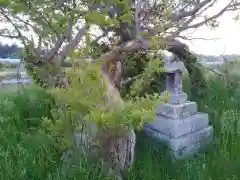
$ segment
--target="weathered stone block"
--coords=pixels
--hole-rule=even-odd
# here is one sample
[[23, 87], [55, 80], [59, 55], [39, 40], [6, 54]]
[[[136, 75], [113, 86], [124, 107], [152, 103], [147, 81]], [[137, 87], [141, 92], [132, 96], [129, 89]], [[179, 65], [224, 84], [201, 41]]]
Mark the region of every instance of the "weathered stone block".
[[[183, 104], [187, 102], [188, 101], [187, 98], [188, 97], [186, 93], [181, 93], [179, 94], [172, 94], [171, 93], [170, 98], [168, 102], [168, 103], [173, 104]], [[163, 92], [162, 91], [161, 96], [167, 96], [167, 94], [166, 94], [167, 92]]]
[[157, 131], [153, 130], [149, 128], [145, 128], [144, 130], [147, 135], [156, 139], [166, 144], [171, 150], [176, 152], [180, 151], [185, 147], [190, 146], [194, 144], [210, 137], [213, 136], [213, 129], [210, 125], [209, 127], [202, 129], [196, 132], [184, 135], [177, 138], [171, 138]]
[[174, 72], [178, 70], [184, 71], [185, 67], [183, 62], [179, 61], [174, 61], [170, 62], [166, 62], [164, 63], [164, 67], [168, 73], [170, 73]]
[[166, 76], [166, 91], [167, 91], [173, 94], [179, 94], [183, 92], [182, 89], [182, 72], [179, 70], [173, 73], [167, 73]]
[[196, 114], [183, 119], [175, 119], [169, 118], [162, 116], [157, 117], [155, 121], [150, 123], [146, 123], [143, 125], [147, 128], [150, 128], [171, 137], [172, 138], [176, 138], [189, 133], [195, 132], [201, 129], [208, 127], [209, 120], [208, 118], [208, 114], [204, 113], [198, 113], [200, 112], [196, 113]]
[[196, 102], [186, 102], [188, 103], [180, 104], [170, 104], [168, 103], [160, 104], [157, 109], [157, 115], [160, 116], [164, 116], [175, 119], [181, 118], [179, 119], [185, 118], [189, 116], [193, 115], [197, 113], [197, 106]]
[[185, 147], [178, 151], [171, 151], [174, 157], [178, 160], [184, 159], [188, 157], [193, 155], [202, 150], [212, 143], [213, 141], [213, 136], [209, 136], [205, 139], [202, 139], [202, 140], [196, 143], [189, 146]]

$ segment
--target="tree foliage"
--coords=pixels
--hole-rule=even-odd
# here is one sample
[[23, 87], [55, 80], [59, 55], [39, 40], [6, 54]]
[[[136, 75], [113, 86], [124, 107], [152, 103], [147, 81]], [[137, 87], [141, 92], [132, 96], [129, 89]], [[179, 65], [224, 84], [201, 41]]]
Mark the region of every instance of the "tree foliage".
[[[67, 72], [68, 77], [70, 78], [71, 86], [67, 91], [61, 88], [56, 88], [49, 90], [58, 103], [59, 104], [64, 104], [67, 106], [64, 110], [60, 108], [55, 109], [53, 114], [55, 115], [54, 122], [50, 120], [45, 122], [57, 133], [64, 133], [65, 137], [64, 137], [67, 141], [71, 135], [72, 137], [72, 132], [77, 132], [82, 130], [84, 126], [88, 125], [93, 121], [97, 128], [113, 138], [114, 137], [121, 137], [129, 131], [129, 128], [141, 129], [145, 120], [153, 120], [155, 116], [155, 106], [164, 100], [156, 94], [152, 96], [148, 96], [144, 98], [133, 98], [128, 100], [122, 101], [119, 94], [115, 93], [109, 97], [109, 83], [106, 77], [102, 77], [99, 64], [93, 65], [88, 62], [79, 62], [81, 66], [78, 65]], [[109, 106], [109, 98], [112, 99]], [[79, 119], [81, 113], [81, 121]]]

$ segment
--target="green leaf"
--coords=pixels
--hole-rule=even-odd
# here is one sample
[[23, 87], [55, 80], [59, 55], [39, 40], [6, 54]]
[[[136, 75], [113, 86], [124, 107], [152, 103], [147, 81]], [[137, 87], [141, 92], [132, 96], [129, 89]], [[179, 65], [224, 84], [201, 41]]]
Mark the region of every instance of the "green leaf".
[[102, 13], [96, 12], [89, 12], [85, 15], [85, 19], [87, 23], [89, 23], [99, 25], [105, 25], [106, 23], [106, 15]]
[[133, 17], [131, 12], [128, 12], [119, 17], [119, 19], [120, 19], [124, 22], [129, 22], [130, 23], [132, 21]]
[[3, 7], [9, 6], [11, 1], [9, 0], [0, 0], [0, 6]]

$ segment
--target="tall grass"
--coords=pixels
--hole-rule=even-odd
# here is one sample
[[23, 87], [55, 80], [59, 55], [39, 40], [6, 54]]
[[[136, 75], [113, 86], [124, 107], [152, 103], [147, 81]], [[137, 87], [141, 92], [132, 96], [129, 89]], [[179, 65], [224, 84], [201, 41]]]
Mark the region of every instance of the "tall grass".
[[52, 138], [43, 132], [41, 126], [42, 117], [51, 117], [50, 108], [52, 104], [52, 100], [42, 89], [34, 87], [28, 88], [20, 94], [12, 92], [8, 93], [6, 92], [1, 92], [0, 101], [0, 179], [8, 180], [12, 179], [25, 180], [31, 179], [38, 180], [50, 180], [54, 179], [58, 180], [63, 179], [88, 179], [96, 179], [100, 178], [105, 179], [103, 176], [104, 169], [96, 164], [91, 165], [86, 158], [83, 158], [75, 159], [74, 166], [70, 168], [68, 167], [64, 167], [61, 158], [63, 153], [58, 151]]
[[21, 95], [14, 93], [2, 93], [0, 103], [0, 174], [1, 179], [36, 179], [47, 178], [46, 170], [49, 172], [53, 172], [59, 158], [59, 155], [50, 141], [47, 136], [39, 131], [42, 116], [49, 116], [50, 112], [49, 106], [50, 102], [46, 95], [41, 90], [30, 88], [28, 91]]
[[[0, 102], [0, 179], [37, 180], [83, 179], [96, 180], [115, 179], [107, 176], [104, 170], [99, 164], [93, 163], [84, 157], [80, 156], [76, 157], [72, 167], [63, 167], [61, 160], [61, 153], [55, 148], [53, 140], [41, 130], [41, 116], [50, 116], [50, 107], [52, 102], [48, 96], [43, 90], [36, 88], [31, 88], [19, 95], [16, 93], [1, 93]], [[214, 128], [214, 146], [210, 151], [200, 153], [195, 156], [183, 161], [177, 162], [172, 162], [167, 151], [164, 146], [147, 137], [141, 132], [138, 133], [136, 153], [136, 161], [129, 175], [128, 179], [135, 180], [157, 180], [161, 179], [168, 180], [215, 180], [240, 179], [240, 121], [240, 89], [226, 87], [221, 78], [211, 77], [209, 80], [209, 88], [207, 94], [203, 97], [191, 97], [192, 100], [197, 101], [199, 111], [205, 112], [209, 114], [211, 124]], [[188, 91], [189, 83], [186, 79], [184, 86], [187, 93]]]

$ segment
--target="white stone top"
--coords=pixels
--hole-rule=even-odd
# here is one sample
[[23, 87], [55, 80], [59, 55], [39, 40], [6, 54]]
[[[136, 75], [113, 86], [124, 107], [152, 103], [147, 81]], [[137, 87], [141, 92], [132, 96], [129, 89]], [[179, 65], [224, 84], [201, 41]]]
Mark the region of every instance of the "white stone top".
[[168, 51], [164, 51], [163, 58], [164, 56], [164, 67], [168, 73], [172, 73], [178, 71], [178, 70], [183, 71], [185, 68], [184, 63], [181, 61], [180, 60], [177, 56], [172, 53]]

